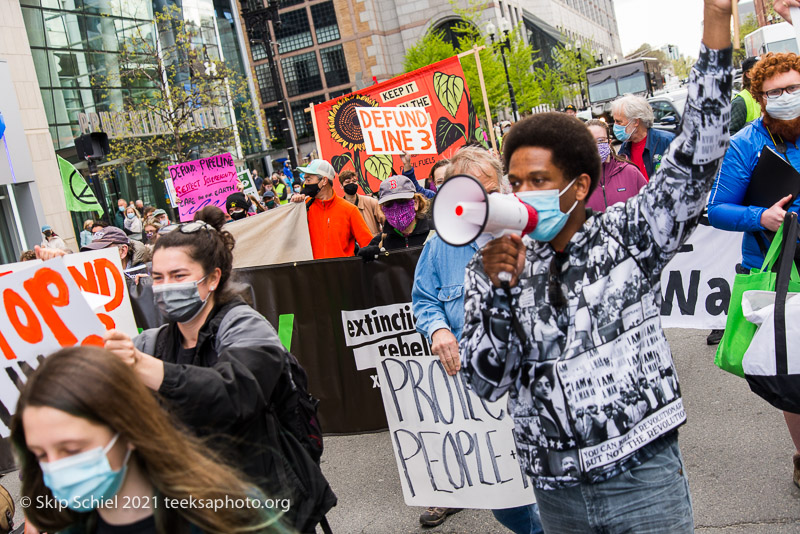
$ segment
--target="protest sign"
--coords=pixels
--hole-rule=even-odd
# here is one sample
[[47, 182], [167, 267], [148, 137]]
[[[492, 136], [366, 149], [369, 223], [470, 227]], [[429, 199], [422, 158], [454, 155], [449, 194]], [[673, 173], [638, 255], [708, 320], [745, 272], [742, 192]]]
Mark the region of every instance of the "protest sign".
[[[72, 277], [106, 328], [121, 330], [133, 337], [138, 334], [138, 330], [131, 305], [117, 246], [104, 249], [63, 256], [64, 263]], [[0, 266], [0, 276], [41, 265], [40, 259], [26, 262], [22, 262]], [[94, 298], [90, 295], [106, 297], [102, 299]], [[99, 310], [94, 307], [99, 304]]]
[[661, 305], [661, 316], [663, 328], [717, 329], [724, 329], [735, 273], [735, 265], [741, 262], [742, 233], [725, 231], [713, 228], [706, 223], [699, 226], [674, 258], [668, 264], [661, 277], [661, 288], [663, 297]]
[[356, 109], [364, 140], [366, 153], [371, 154], [437, 154], [432, 131], [432, 126], [430, 117], [424, 108], [408, 107], [386, 108], [374, 108], [360, 107]]
[[26, 380], [26, 376], [37, 367], [42, 358], [62, 347], [81, 345], [103, 346], [102, 338], [105, 328], [92, 311], [69, 272], [63, 258], [57, 258], [28, 269], [24, 269], [0, 278], [0, 355], [0, 409], [0, 437], [5, 438], [9, 436], [10, 417], [14, 413], [19, 393]]
[[[468, 142], [485, 142], [484, 132], [478, 125], [471, 97], [459, 59], [453, 57], [386, 81], [314, 106], [312, 111], [320, 157], [330, 162], [338, 173], [347, 169], [355, 171], [364, 194], [369, 195], [378, 190], [381, 182], [388, 177], [402, 172], [403, 167], [397, 151], [369, 152], [358, 113], [359, 108], [397, 108], [422, 109], [429, 115], [432, 147], [425, 149], [428, 141], [413, 145], [417, 151], [410, 160], [418, 180], [428, 178], [432, 165], [443, 158], [448, 158]], [[341, 186], [335, 181], [334, 188], [342, 195]], [[382, 144], [383, 134], [388, 130], [384, 129], [379, 131]], [[387, 138], [387, 146], [394, 142]]]
[[506, 397], [490, 404], [479, 398], [467, 387], [463, 374], [448, 376], [437, 356], [410, 356], [380, 359], [378, 367], [382, 395], [406, 504], [410, 506], [432, 506], [489, 509], [509, 508], [531, 504], [534, 500], [532, 484], [522, 470], [518, 461], [513, 433], [513, 422], [506, 410]]
[[238, 172], [237, 176], [239, 180], [242, 185], [242, 192], [246, 195], [258, 195], [258, 191], [249, 169], [245, 169], [245, 170]]
[[229, 195], [238, 191], [237, 182], [237, 174], [232, 155], [228, 153], [169, 166], [168, 168], [178, 202], [180, 220], [183, 222], [192, 220], [195, 213], [204, 207], [210, 205], [216, 206], [225, 211], [225, 201]]
[[346, 345], [352, 349], [358, 371], [377, 367], [379, 358], [389, 356], [418, 356], [431, 354], [427, 340], [415, 331], [416, 320], [412, 312], [412, 302], [404, 302], [362, 310], [345, 311], [341, 312]]
[[85, 296], [94, 294], [106, 297], [101, 309], [95, 309], [96, 315], [107, 329], [115, 329], [120, 330], [132, 337], [138, 335], [138, 330], [131, 305], [126, 281], [117, 247], [111, 247], [104, 249], [68, 255], [62, 257], [73, 279]]

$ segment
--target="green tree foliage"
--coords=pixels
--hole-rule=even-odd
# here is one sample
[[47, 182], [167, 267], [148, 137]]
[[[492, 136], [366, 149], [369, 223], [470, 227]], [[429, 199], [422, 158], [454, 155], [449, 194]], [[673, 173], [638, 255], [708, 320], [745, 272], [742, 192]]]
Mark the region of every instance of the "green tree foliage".
[[[462, 8], [452, 2], [454, 13], [462, 19], [453, 29], [458, 41], [457, 46], [447, 43], [439, 32], [429, 32], [415, 45], [409, 49], [405, 57], [404, 68], [406, 72], [415, 70], [459, 53], [471, 50], [475, 47], [485, 47], [479, 54], [487, 97], [491, 111], [510, 106], [510, 97], [501, 55], [501, 46], [499, 42], [492, 43], [491, 38], [484, 32], [480, 30], [480, 14], [483, 8], [481, 3], [474, 0], [470, 0], [466, 8]], [[509, 49], [505, 51], [510, 80], [515, 91], [515, 95], [520, 113], [542, 103], [541, 95], [533, 67], [533, 50], [521, 39], [521, 31], [517, 28], [509, 34]], [[461, 60], [467, 84], [473, 95], [472, 101], [479, 119], [485, 118], [485, 109], [481, 93], [476, 59], [474, 55], [463, 56]]]
[[[740, 65], [741, 63], [747, 56], [744, 45], [744, 37], [757, 30], [759, 26], [755, 14], [748, 14], [739, 26], [739, 45], [738, 49], [734, 50], [734, 55], [733, 59], [735, 65]], [[732, 41], [733, 39], [733, 33], [732, 35]]]
[[404, 60], [404, 72], [409, 72], [417, 69], [423, 66], [435, 63], [451, 57], [457, 53], [451, 43], [445, 41], [441, 33], [436, 31], [432, 31], [425, 34], [422, 39], [413, 46], [407, 50]]
[[685, 56], [681, 56], [681, 58], [677, 60], [673, 60], [672, 63], [673, 70], [676, 76], [680, 79], [687, 79], [692, 68], [695, 62], [695, 59], [690, 57]]
[[[256, 131], [258, 117], [252, 110], [249, 90], [244, 76], [227, 62], [221, 61], [215, 49], [210, 50], [202, 43], [201, 34], [209, 30], [183, 18], [180, 7], [168, 6], [154, 15], [154, 26], [160, 37], [158, 42], [145, 26], [139, 26], [120, 40], [118, 67], [92, 76], [93, 86], [102, 88], [106, 98], [111, 95], [110, 112], [139, 112], [150, 126], [146, 132], [159, 131], [157, 135], [128, 135], [110, 140], [110, 160], [120, 160], [122, 164], [138, 161], [147, 161], [148, 165], [157, 167], [162, 178], [167, 176], [166, 166], [229, 151], [236, 154], [237, 140], [244, 139], [243, 150], [253, 150], [246, 144], [248, 137], [239, 135], [240, 131]], [[231, 120], [232, 107], [235, 111], [236, 121]]]

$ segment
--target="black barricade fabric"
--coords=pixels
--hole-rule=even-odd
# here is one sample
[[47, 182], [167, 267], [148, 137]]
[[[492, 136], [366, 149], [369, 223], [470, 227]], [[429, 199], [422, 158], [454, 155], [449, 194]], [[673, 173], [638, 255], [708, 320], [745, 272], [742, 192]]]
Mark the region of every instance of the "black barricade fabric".
[[255, 307], [277, 329], [282, 315], [293, 315], [293, 328], [291, 334], [291, 350], [309, 374], [309, 393], [320, 399], [319, 416], [324, 433], [354, 433], [388, 429], [375, 369], [357, 371], [352, 348], [347, 348], [342, 322], [342, 311], [358, 310], [399, 303], [410, 302], [414, 271], [423, 247], [418, 247], [390, 253], [373, 262], [365, 263], [359, 258], [345, 258], [241, 269], [237, 270], [240, 280], [253, 286], [255, 297]]

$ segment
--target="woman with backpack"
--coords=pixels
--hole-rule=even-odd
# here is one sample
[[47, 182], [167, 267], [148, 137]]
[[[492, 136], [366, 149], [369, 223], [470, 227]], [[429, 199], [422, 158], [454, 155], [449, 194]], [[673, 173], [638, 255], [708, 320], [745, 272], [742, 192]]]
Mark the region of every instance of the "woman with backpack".
[[134, 341], [124, 333], [112, 330], [107, 333], [105, 347], [131, 366], [146, 386], [160, 395], [169, 411], [199, 436], [207, 438], [231, 462], [254, 481], [270, 497], [292, 499], [292, 506], [287, 515], [298, 532], [311, 532], [337, 500], [317, 464], [321, 450], [321, 434], [314, 431], [313, 408], [306, 393], [307, 376], [295, 359], [285, 350], [272, 326], [239, 296], [231, 280], [234, 237], [223, 229], [226, 215], [217, 207], [206, 207], [197, 213], [193, 222], [178, 225], [160, 236], [153, 250], [152, 275], [155, 304], [168, 323], [160, 327], [144, 331]]
[[[32, 504], [25, 511], [28, 526], [50, 532], [123, 534], [133, 532], [140, 534], [171, 533], [287, 533], [292, 530], [281, 523], [282, 508], [265, 506], [272, 503], [198, 440], [175, 428], [155, 397], [141, 382], [131, 368], [105, 350], [94, 347], [71, 347], [49, 356], [30, 377], [20, 396], [16, 413], [11, 422], [11, 438], [19, 460], [22, 476], [21, 496]], [[174, 503], [189, 500], [206, 503], [220, 502], [220, 507], [178, 506]], [[259, 500], [261, 506], [238, 506], [234, 503]]]

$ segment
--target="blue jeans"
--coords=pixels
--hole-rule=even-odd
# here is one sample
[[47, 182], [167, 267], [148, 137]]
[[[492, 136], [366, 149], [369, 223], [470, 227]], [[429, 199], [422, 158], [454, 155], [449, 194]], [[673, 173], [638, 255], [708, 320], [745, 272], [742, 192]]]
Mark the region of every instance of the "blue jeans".
[[496, 510], [492, 510], [493, 515], [501, 524], [516, 534], [543, 534], [542, 526], [539, 517], [539, 511], [537, 503], [530, 504], [532, 505]]
[[694, 530], [692, 506], [687, 477], [676, 437], [665, 438], [669, 442], [666, 448], [645, 463], [604, 482], [593, 484], [583, 483], [577, 486], [558, 490], [535, 490], [542, 523], [547, 534], [595, 533], [600, 534], [663, 534], [692, 534]]

